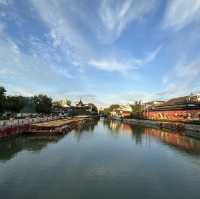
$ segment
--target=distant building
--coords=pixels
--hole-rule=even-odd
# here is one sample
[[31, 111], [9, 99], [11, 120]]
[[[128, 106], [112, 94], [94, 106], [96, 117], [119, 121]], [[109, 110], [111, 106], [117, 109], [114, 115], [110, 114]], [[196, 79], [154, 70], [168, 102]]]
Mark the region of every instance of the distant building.
[[114, 110], [110, 112], [112, 113], [110, 113], [112, 117], [114, 117], [127, 118], [131, 116], [132, 110], [131, 106], [129, 105], [120, 105], [120, 107], [115, 109], [112, 109]]
[[177, 110], [184, 109], [199, 108], [200, 106], [200, 95], [199, 94], [197, 95], [184, 96], [182, 97], [173, 98], [167, 101], [160, 101], [152, 103], [146, 103], [145, 108], [147, 110]]
[[91, 103], [85, 104], [81, 101], [83, 100], [80, 100], [75, 106], [71, 106], [70, 109], [70, 113], [73, 115], [96, 115], [98, 114], [98, 110], [96, 106], [95, 105]]
[[53, 105], [58, 106], [64, 108], [70, 107], [71, 103], [67, 98], [66, 99], [54, 102]]
[[53, 103], [53, 112], [57, 114], [66, 114], [66, 116], [69, 112], [71, 106], [71, 102], [66, 98], [66, 99], [54, 102]]
[[174, 121], [189, 122], [191, 121], [200, 122], [200, 94], [195, 94], [197, 95], [192, 95], [174, 98], [160, 104], [152, 104], [146, 103], [149, 105], [145, 106], [145, 110], [143, 113], [143, 117], [146, 119], [155, 120]]
[[144, 108], [147, 109], [151, 108], [152, 107], [159, 106], [165, 103], [165, 101], [152, 101], [150, 102], [144, 103]]

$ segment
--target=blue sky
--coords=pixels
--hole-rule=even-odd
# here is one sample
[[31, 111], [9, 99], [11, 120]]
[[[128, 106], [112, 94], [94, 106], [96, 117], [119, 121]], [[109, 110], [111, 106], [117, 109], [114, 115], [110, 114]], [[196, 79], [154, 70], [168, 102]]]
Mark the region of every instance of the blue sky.
[[33, 95], [40, 93], [45, 93], [56, 99], [67, 97], [73, 100], [81, 99], [91, 101], [101, 105], [105, 105], [113, 103], [127, 103], [139, 99], [143, 100], [166, 99], [172, 97], [200, 91], [200, 0], [0, 0], [0, 85], [5, 86], [9, 94]]

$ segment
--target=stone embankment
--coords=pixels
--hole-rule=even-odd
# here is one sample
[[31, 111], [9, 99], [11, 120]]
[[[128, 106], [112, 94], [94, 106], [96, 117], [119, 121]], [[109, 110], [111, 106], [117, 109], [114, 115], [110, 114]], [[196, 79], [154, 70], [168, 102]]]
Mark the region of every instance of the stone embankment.
[[38, 118], [24, 119], [14, 120], [4, 121], [0, 121], [0, 139], [2, 138], [6, 138], [11, 136], [18, 135], [24, 133], [52, 133], [50, 134], [56, 133], [60, 133], [67, 132], [80, 125], [87, 120], [89, 120], [93, 119], [93, 118], [85, 116], [81, 117], [68, 118], [64, 117], [60, 117], [56, 116], [57, 117], [48, 117]]
[[[180, 132], [185, 135], [188, 136], [198, 138], [200, 138], [200, 125], [194, 124], [183, 123], [171, 122], [153, 121], [149, 120], [145, 120], [129, 119], [123, 119], [122, 121], [130, 124], [139, 125], [155, 128], [165, 129], [173, 131]], [[116, 119], [118, 118], [113, 118]]]
[[48, 117], [44, 117], [30, 118], [20, 119], [6, 120], [0, 121], [0, 139], [2, 138], [6, 138], [11, 136], [20, 134], [26, 132], [30, 129], [31, 125], [32, 125], [39, 122], [45, 122], [60, 119], [63, 117], [55, 116], [50, 116]]

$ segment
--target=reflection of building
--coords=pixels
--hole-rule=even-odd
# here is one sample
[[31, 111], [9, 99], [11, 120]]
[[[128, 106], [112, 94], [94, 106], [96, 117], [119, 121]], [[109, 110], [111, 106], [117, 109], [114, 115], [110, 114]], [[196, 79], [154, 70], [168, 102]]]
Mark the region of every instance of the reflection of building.
[[158, 138], [162, 141], [170, 145], [177, 147], [177, 148], [193, 152], [200, 154], [200, 144], [198, 140], [195, 140], [182, 135], [177, 133], [171, 133], [165, 132], [161, 130], [149, 128], [145, 128], [143, 133], [149, 136], [157, 137]]
[[157, 129], [150, 128], [146, 128], [139, 126], [130, 125], [125, 123], [113, 120], [104, 120], [105, 123], [107, 127], [113, 130], [110, 132], [114, 132], [116, 136], [117, 135], [126, 135], [132, 138], [136, 141], [136, 144], [144, 143], [144, 141], [148, 141], [149, 144], [151, 144], [151, 137], [158, 138], [158, 140], [167, 144], [171, 146], [173, 146], [182, 151], [187, 151], [194, 154], [200, 154], [200, 141], [196, 139], [190, 138], [183, 135], [181, 133], [169, 132]]
[[119, 108], [113, 109], [112, 113], [111, 111], [111, 116], [114, 117], [126, 118], [130, 117], [132, 112], [132, 108], [128, 105], [120, 105]]
[[185, 122], [190, 121], [200, 121], [200, 94], [196, 94], [198, 95], [194, 95], [176, 98], [171, 99], [165, 102], [160, 103], [156, 104], [154, 103], [150, 104], [148, 103], [145, 105], [146, 109], [144, 113], [144, 118], [153, 120], [157, 120], [176, 121], [181, 121]]
[[109, 129], [112, 129], [112, 132], [115, 132], [115, 134], [122, 135], [126, 135], [132, 137], [133, 135], [133, 130], [132, 126], [126, 123], [120, 122], [121, 121], [111, 120], [104, 120], [104, 121], [106, 125]]

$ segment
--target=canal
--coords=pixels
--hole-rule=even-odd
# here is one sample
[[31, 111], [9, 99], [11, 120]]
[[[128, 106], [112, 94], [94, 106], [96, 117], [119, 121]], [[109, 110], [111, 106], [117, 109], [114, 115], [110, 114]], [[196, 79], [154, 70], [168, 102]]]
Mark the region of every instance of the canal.
[[6, 140], [0, 142], [0, 195], [2, 199], [56, 199], [117, 199], [130, 199], [134, 198], [139, 199], [167, 199], [171, 198], [182, 199], [198, 199], [200, 196], [200, 141], [171, 132], [166, 132], [149, 128], [133, 126], [111, 121], [100, 120], [91, 124], [84, 128], [75, 130], [65, 135], [59, 136], [22, 136]]

